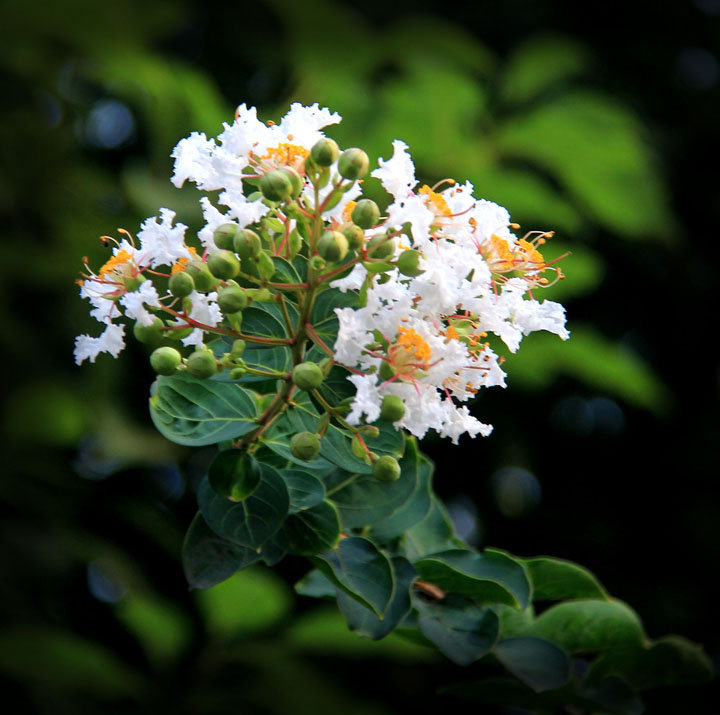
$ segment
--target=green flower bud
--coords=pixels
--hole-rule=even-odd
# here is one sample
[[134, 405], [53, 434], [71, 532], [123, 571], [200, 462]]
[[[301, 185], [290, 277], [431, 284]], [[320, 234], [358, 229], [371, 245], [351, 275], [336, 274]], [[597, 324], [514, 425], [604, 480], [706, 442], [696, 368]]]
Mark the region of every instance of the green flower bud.
[[175, 349], [170, 347], [160, 347], [153, 351], [150, 357], [150, 362], [154, 371], [160, 375], [168, 376], [175, 373], [182, 360], [181, 354]]
[[315, 458], [319, 453], [321, 445], [320, 440], [317, 435], [309, 431], [305, 431], [294, 435], [290, 441], [290, 449], [293, 456], [304, 461], [309, 461]]
[[171, 294], [176, 297], [183, 298], [191, 294], [195, 289], [195, 284], [191, 275], [186, 271], [181, 271], [170, 276], [168, 287]]
[[350, 249], [355, 250], [359, 250], [364, 244], [365, 235], [363, 230], [358, 226], [352, 223], [349, 223], [342, 227], [342, 232], [345, 236], [347, 238]]
[[298, 254], [302, 248], [303, 240], [301, 235], [297, 229], [293, 229], [289, 235], [288, 240], [288, 248], [291, 259]]
[[346, 256], [349, 249], [348, 241], [344, 234], [337, 231], [325, 231], [322, 235], [318, 243], [318, 253], [328, 262], [333, 263], [343, 259]]
[[387, 482], [393, 482], [400, 478], [401, 470], [398, 460], [389, 455], [385, 455], [378, 458], [373, 465], [373, 476], [380, 481]]
[[280, 202], [290, 198], [293, 192], [293, 185], [290, 177], [286, 171], [282, 169], [275, 169], [265, 174], [260, 178], [259, 187], [264, 197], [269, 200], [275, 202]]
[[187, 360], [187, 373], [198, 378], [205, 379], [215, 375], [217, 371], [217, 362], [212, 352], [204, 348], [200, 348], [190, 355]]
[[369, 240], [367, 244], [367, 253], [374, 258], [381, 259], [388, 258], [394, 254], [396, 245], [394, 238], [388, 238], [386, 233], [382, 235], [376, 236]]
[[249, 301], [245, 292], [242, 288], [235, 286], [230, 286], [219, 290], [217, 300], [218, 304], [223, 313], [234, 313], [243, 310], [247, 307]]
[[134, 276], [128, 276], [123, 279], [123, 283], [125, 287], [128, 292], [133, 292], [137, 290], [147, 279], [142, 274], [138, 274]]
[[327, 167], [332, 165], [339, 158], [339, 148], [336, 142], [329, 138], [322, 138], [311, 148], [311, 157], [315, 164], [322, 167]]
[[256, 258], [256, 266], [259, 277], [264, 280], [270, 280], [273, 276], [275, 272], [275, 265], [270, 254], [268, 252], [262, 251]]
[[242, 258], [256, 257], [262, 249], [262, 243], [258, 234], [250, 229], [241, 229], [236, 234], [233, 241], [233, 250]]
[[133, 328], [133, 334], [138, 341], [144, 343], [151, 344], [159, 342], [162, 337], [164, 322], [156, 316], [150, 326], [144, 325], [141, 322], [137, 321]]
[[369, 229], [377, 225], [380, 217], [380, 211], [378, 205], [373, 201], [369, 199], [362, 199], [357, 203], [352, 212], [352, 221], [360, 227], [364, 229]]
[[233, 241], [238, 231], [238, 225], [231, 223], [226, 223], [217, 227], [213, 233], [213, 239], [216, 246], [221, 249], [228, 250], [233, 250]]
[[404, 275], [412, 277], [419, 275], [424, 272], [419, 266], [420, 252], [411, 248], [402, 252], [399, 256], [397, 262], [397, 269]]
[[379, 437], [379, 428], [374, 425], [362, 425], [358, 430], [363, 436], [372, 439]]
[[231, 350], [230, 355], [232, 359], [236, 360], [240, 358], [244, 352], [246, 346], [246, 342], [242, 339], [238, 339], [233, 342]]
[[229, 374], [230, 380], [239, 380], [247, 373], [247, 369], [243, 367], [238, 367], [232, 369]]
[[297, 198], [302, 191], [304, 184], [303, 179], [295, 169], [290, 167], [284, 167], [282, 171], [286, 172], [291, 184], [291, 198]]
[[293, 382], [299, 389], [307, 391], [318, 388], [322, 384], [324, 377], [321, 369], [315, 362], [304, 362], [295, 366], [292, 372], [292, 378]]
[[321, 271], [325, 269], [327, 265], [325, 259], [318, 255], [310, 257], [309, 264], [309, 268], [315, 271]]
[[206, 263], [202, 262], [188, 264], [185, 271], [190, 275], [194, 282], [195, 290], [203, 293], [211, 291], [215, 287], [216, 279], [209, 270]]
[[358, 148], [351, 148], [344, 151], [340, 156], [338, 160], [338, 172], [344, 179], [356, 180], [362, 178], [368, 173], [369, 165], [369, 159], [367, 153]]
[[382, 380], [385, 381], [392, 379], [396, 375], [396, 370], [385, 360], [383, 360], [380, 365], [379, 371], [379, 375]]
[[225, 280], [235, 277], [240, 272], [240, 264], [237, 258], [233, 252], [226, 250], [219, 250], [209, 255], [207, 262], [208, 267], [213, 276]]
[[404, 417], [405, 411], [405, 406], [402, 398], [396, 395], [386, 395], [382, 402], [380, 416], [382, 420], [390, 422], [396, 422]]

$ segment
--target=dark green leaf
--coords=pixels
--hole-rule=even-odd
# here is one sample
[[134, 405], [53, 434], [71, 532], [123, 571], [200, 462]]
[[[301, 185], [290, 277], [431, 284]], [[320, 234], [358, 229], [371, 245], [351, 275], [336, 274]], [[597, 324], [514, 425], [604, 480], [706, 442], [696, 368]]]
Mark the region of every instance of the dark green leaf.
[[253, 494], [242, 502], [232, 502], [217, 495], [210, 487], [207, 478], [202, 481], [198, 490], [198, 500], [201, 512], [209, 527], [218, 534], [236, 544], [257, 550], [277, 532], [288, 513], [289, 505], [288, 489], [283, 479], [273, 467], [251, 459], [249, 469], [260, 471], [260, 484]]
[[603, 710], [614, 715], [641, 715], [646, 711], [643, 702], [624, 680], [618, 677], [611, 676], [596, 684], [583, 684], [577, 688], [577, 699], [573, 699], [573, 703], [582, 706], [601, 706]]
[[414, 563], [422, 578], [436, 585], [446, 592], [462, 594], [482, 603], [502, 603], [522, 609], [528, 606], [530, 595], [530, 585], [522, 565], [504, 554], [492, 551], [487, 551], [481, 554], [469, 550], [455, 549], [428, 556]]
[[370, 540], [360, 537], [349, 537], [342, 540], [333, 551], [310, 558], [313, 564], [338, 587], [369, 608], [379, 617], [383, 616], [391, 600], [395, 586], [395, 582], [391, 562]]
[[307, 509], [321, 503], [325, 497], [325, 485], [320, 479], [310, 472], [300, 469], [294, 468], [278, 470], [285, 481], [289, 492], [290, 502], [290, 513], [293, 514], [301, 510]]
[[158, 377], [151, 390], [150, 411], [153, 422], [158, 430], [167, 438], [179, 444], [191, 446], [203, 446], [239, 437], [257, 427], [258, 410], [251, 393], [240, 385], [197, 379], [183, 373], [168, 377]]
[[[242, 327], [243, 333], [263, 337], [288, 337], [289, 335], [283, 316], [281, 308], [277, 304], [266, 302], [255, 302], [243, 311]], [[293, 321], [297, 321], [297, 311], [292, 304], [288, 303], [287, 307]]]
[[189, 584], [196, 588], [204, 589], [209, 588], [223, 581], [239, 570], [246, 567], [260, 559], [260, 555], [254, 551], [234, 544], [219, 536], [208, 527], [201, 514], [197, 513], [190, 526], [185, 537], [182, 554], [184, 573]]
[[495, 608], [500, 620], [500, 633], [503, 638], [509, 638], [524, 635], [532, 624], [535, 618], [534, 609], [532, 604], [522, 610], [518, 610], [514, 607], [503, 604], [497, 604]]
[[277, 283], [286, 283], [295, 284], [303, 282], [294, 265], [283, 258], [279, 256], [272, 256], [273, 263], [275, 267], [275, 273], [272, 278], [272, 282]]
[[593, 574], [583, 567], [569, 561], [547, 557], [537, 557], [523, 560], [533, 587], [533, 600], [597, 599], [608, 600], [609, 596]]
[[300, 595], [315, 598], [336, 598], [338, 591], [333, 582], [329, 579], [318, 569], [313, 569], [295, 584], [295, 590]]
[[463, 596], [453, 594], [439, 601], [430, 601], [421, 596], [415, 596], [413, 602], [418, 611], [419, 627], [424, 636], [434, 643], [449, 659], [459, 665], [468, 665], [475, 660], [491, 651], [498, 636], [498, 618], [491, 608], [483, 608]]
[[458, 544], [455, 538], [451, 522], [441, 502], [431, 493], [431, 504], [429, 512], [422, 520], [407, 531], [404, 537], [404, 543], [407, 557], [412, 562], [427, 555], [455, 548]]
[[513, 674], [526, 684], [538, 692], [555, 689], [561, 687], [567, 683], [570, 676], [570, 662], [565, 652], [557, 645], [544, 639], [529, 637], [519, 637], [502, 640], [496, 645], [494, 652], [499, 661]]
[[[248, 344], [242, 356], [243, 359], [250, 368], [261, 370], [269, 370], [281, 372], [288, 372], [292, 364], [290, 349], [284, 346], [266, 347], [253, 344]], [[248, 373], [242, 379], [242, 383], [250, 383], [268, 380], [268, 378], [256, 375], [252, 375]]]
[[328, 501], [321, 501], [319, 504], [290, 515], [283, 526], [283, 535], [291, 552], [302, 555], [312, 555], [333, 548], [337, 542], [340, 534], [340, 525], [339, 516], [334, 505]]
[[256, 489], [260, 481], [260, 471], [248, 468], [248, 459], [243, 451], [235, 449], [227, 449], [218, 453], [209, 468], [208, 481], [215, 492], [220, 496], [238, 501], [246, 498]]

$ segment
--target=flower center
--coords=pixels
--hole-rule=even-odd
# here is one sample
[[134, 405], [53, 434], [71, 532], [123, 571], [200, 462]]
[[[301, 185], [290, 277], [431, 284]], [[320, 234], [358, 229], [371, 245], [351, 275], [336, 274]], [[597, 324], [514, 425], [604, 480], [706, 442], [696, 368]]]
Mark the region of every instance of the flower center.
[[296, 169], [302, 165], [304, 159], [310, 155], [310, 151], [302, 146], [289, 143], [282, 143], [277, 146], [269, 148], [266, 154], [261, 158], [264, 160], [270, 160], [282, 166], [291, 166]]
[[440, 193], [434, 192], [429, 186], [425, 185], [419, 189], [419, 193], [427, 196], [427, 200], [428, 206], [438, 218], [446, 217], [452, 217], [452, 212], [443, 196]]
[[117, 277], [119, 278], [132, 273], [133, 266], [127, 264], [132, 264], [133, 260], [132, 254], [123, 248], [115, 255], [110, 258], [100, 269], [99, 274], [101, 279], [105, 279], [109, 277]]

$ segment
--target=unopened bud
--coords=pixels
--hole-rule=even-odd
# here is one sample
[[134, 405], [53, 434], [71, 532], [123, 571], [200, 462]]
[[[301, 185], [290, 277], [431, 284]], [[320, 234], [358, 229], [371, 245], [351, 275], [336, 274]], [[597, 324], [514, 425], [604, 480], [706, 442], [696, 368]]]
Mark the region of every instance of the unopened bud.
[[310, 268], [315, 271], [321, 271], [325, 269], [327, 265], [325, 259], [318, 255], [316, 255], [311, 257], [308, 263]]
[[157, 374], [167, 376], [174, 374], [180, 364], [182, 359], [181, 355], [176, 349], [169, 347], [160, 347], [153, 351], [150, 357], [150, 362], [153, 369]]
[[233, 252], [226, 250], [219, 250], [209, 255], [207, 262], [208, 267], [212, 275], [220, 279], [225, 280], [235, 277], [240, 272], [240, 264], [237, 258]]
[[344, 234], [337, 231], [325, 231], [322, 235], [318, 243], [318, 253], [328, 262], [333, 263], [343, 259], [346, 256], [349, 249], [348, 241]]
[[369, 199], [362, 199], [357, 203], [352, 212], [352, 221], [360, 227], [364, 229], [369, 229], [377, 225], [380, 217], [380, 211], [378, 205], [373, 201]]
[[317, 435], [309, 431], [305, 431], [294, 435], [290, 441], [290, 449], [293, 456], [304, 461], [309, 461], [315, 458], [319, 453], [321, 445], [320, 440]]
[[145, 325], [138, 321], [135, 324], [133, 328], [133, 333], [135, 338], [142, 343], [151, 344], [159, 342], [162, 337], [162, 335], [164, 324], [160, 318], [155, 317], [151, 325]]
[[290, 175], [283, 169], [275, 169], [261, 176], [259, 183], [259, 187], [264, 197], [269, 200], [275, 202], [283, 201], [291, 197], [293, 190], [293, 186]]
[[394, 254], [396, 245], [394, 238], [388, 238], [387, 234], [376, 236], [369, 240], [367, 244], [367, 253], [374, 258], [381, 259], [388, 258]]
[[233, 342], [230, 354], [232, 359], [236, 360], [240, 358], [244, 352], [246, 346], [246, 342], [241, 339], [237, 339]]
[[238, 367], [232, 369], [229, 374], [230, 380], [238, 380], [242, 378], [247, 373], [247, 369], [243, 367]]
[[356, 180], [362, 178], [367, 174], [369, 167], [369, 159], [367, 153], [358, 148], [352, 148], [344, 151], [340, 156], [338, 160], [338, 172], [344, 179]]
[[230, 286], [219, 290], [217, 300], [218, 304], [223, 313], [229, 314], [244, 310], [247, 306], [249, 301], [245, 292], [242, 288], [235, 286]]
[[275, 272], [275, 265], [270, 254], [268, 252], [262, 251], [256, 258], [256, 267], [259, 277], [264, 280], [270, 280], [273, 276]]
[[292, 372], [292, 381], [299, 389], [307, 391], [318, 388], [323, 383], [324, 377], [321, 369], [315, 362], [304, 362], [296, 365]]
[[314, 144], [311, 150], [311, 158], [318, 166], [325, 167], [332, 165], [339, 158], [339, 148], [336, 142], [329, 138], [323, 138]]
[[183, 298], [190, 295], [195, 289], [195, 284], [193, 278], [187, 271], [181, 271], [172, 275], [169, 280], [168, 287], [171, 294], [176, 297]]
[[219, 226], [213, 231], [213, 239], [216, 246], [221, 249], [228, 250], [233, 250], [233, 241], [238, 231], [238, 225], [231, 223], [227, 223]]
[[405, 415], [405, 406], [402, 398], [396, 395], [386, 395], [382, 402], [380, 416], [382, 420], [395, 423]]
[[419, 266], [420, 252], [414, 249], [409, 249], [402, 252], [397, 259], [397, 267], [400, 273], [410, 277], [414, 277], [424, 272]]
[[288, 239], [288, 248], [290, 259], [294, 257], [299, 253], [302, 248], [303, 242], [302, 236], [297, 229], [293, 229], [290, 233]]
[[389, 455], [383, 455], [376, 460], [373, 465], [373, 476], [380, 481], [387, 482], [393, 482], [400, 478], [401, 473], [401, 469], [397, 459]]
[[216, 283], [216, 279], [209, 270], [206, 263], [202, 262], [188, 264], [186, 271], [192, 278], [194, 283], [195, 289], [199, 292], [208, 292], [212, 290]]
[[379, 437], [379, 428], [374, 425], [362, 425], [358, 430], [363, 436], [372, 439]]
[[348, 240], [349, 248], [353, 250], [359, 250], [364, 244], [365, 233], [360, 227], [352, 223], [349, 223], [342, 227], [342, 232]]
[[301, 193], [304, 186], [303, 178], [300, 175], [293, 167], [285, 167], [281, 170], [285, 172], [289, 179], [292, 187], [290, 197], [293, 198], [297, 198]]
[[206, 379], [217, 373], [217, 362], [212, 352], [204, 348], [200, 348], [190, 355], [187, 360], [187, 370], [188, 374], [201, 379]]
[[257, 233], [250, 229], [242, 229], [236, 233], [233, 242], [233, 250], [242, 258], [254, 257], [258, 255], [262, 248], [261, 240]]

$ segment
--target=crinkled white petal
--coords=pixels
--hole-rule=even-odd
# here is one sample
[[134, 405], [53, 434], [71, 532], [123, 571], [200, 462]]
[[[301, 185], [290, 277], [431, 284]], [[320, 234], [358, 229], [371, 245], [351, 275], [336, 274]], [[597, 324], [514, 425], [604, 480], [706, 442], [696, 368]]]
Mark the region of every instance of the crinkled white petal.
[[325, 135], [320, 130], [326, 126], [340, 123], [342, 117], [336, 112], [332, 112], [327, 108], [320, 108], [317, 103], [310, 106], [304, 106], [299, 103], [293, 103], [279, 125], [280, 130], [285, 134], [289, 142], [309, 148]]
[[458, 439], [462, 434], [467, 433], [473, 438], [478, 434], [484, 436], [488, 436], [494, 428], [490, 425], [482, 423], [470, 414], [469, 410], [466, 406], [460, 407], [455, 406], [452, 400], [447, 399], [442, 402], [442, 407], [444, 419], [443, 424], [440, 430], [440, 435], [444, 437], [450, 437], [454, 445], [458, 443]]
[[125, 346], [124, 337], [125, 325], [117, 325], [110, 323], [99, 337], [93, 337], [85, 334], [76, 337], [74, 355], [76, 364], [80, 365], [84, 360], [89, 359], [93, 364], [98, 355], [103, 352], [107, 352], [116, 358]]
[[334, 280], [329, 284], [331, 288], [336, 288], [344, 293], [350, 290], [360, 290], [368, 274], [367, 271], [361, 263], [357, 263], [346, 277]]
[[229, 223], [237, 223], [229, 216], [220, 212], [210, 201], [207, 197], [202, 197], [200, 201], [206, 225], [198, 232], [198, 236], [203, 246], [208, 253], [212, 253], [219, 250], [214, 241], [213, 235], [215, 230], [221, 225]]
[[356, 394], [351, 405], [351, 410], [346, 419], [349, 424], [359, 424], [364, 414], [366, 417], [366, 421], [370, 423], [375, 421], [380, 417], [381, 399], [376, 376], [374, 375], [357, 375], [353, 374], [346, 378], [356, 386]]
[[415, 176], [415, 168], [412, 158], [407, 151], [408, 147], [406, 143], [400, 140], [394, 140], [392, 144], [393, 148], [393, 156], [389, 159], [378, 159], [379, 167], [371, 172], [371, 176], [378, 178], [386, 190], [394, 196], [396, 200], [409, 196], [417, 183]]
[[215, 146], [214, 139], [208, 139], [204, 133], [193, 132], [190, 136], [181, 140], [170, 155], [175, 159], [173, 176], [171, 180], [174, 185], [179, 188], [189, 179], [199, 186], [203, 186], [207, 184], [213, 185], [218, 181], [212, 162], [212, 157]]
[[181, 258], [191, 258], [190, 253], [185, 245], [184, 237], [187, 226], [178, 222], [173, 228], [172, 223], [175, 217], [175, 212], [163, 207], [160, 211], [161, 223], [157, 222], [157, 217], [150, 217], [144, 221], [138, 234], [143, 262], [153, 267], [164, 265], [171, 265]]
[[126, 293], [119, 301], [125, 309], [126, 316], [139, 322], [143, 325], [148, 326], [152, 325], [155, 317], [154, 314], [147, 310], [144, 306], [161, 307], [158, 293], [151, 281], [145, 280], [136, 291]]

